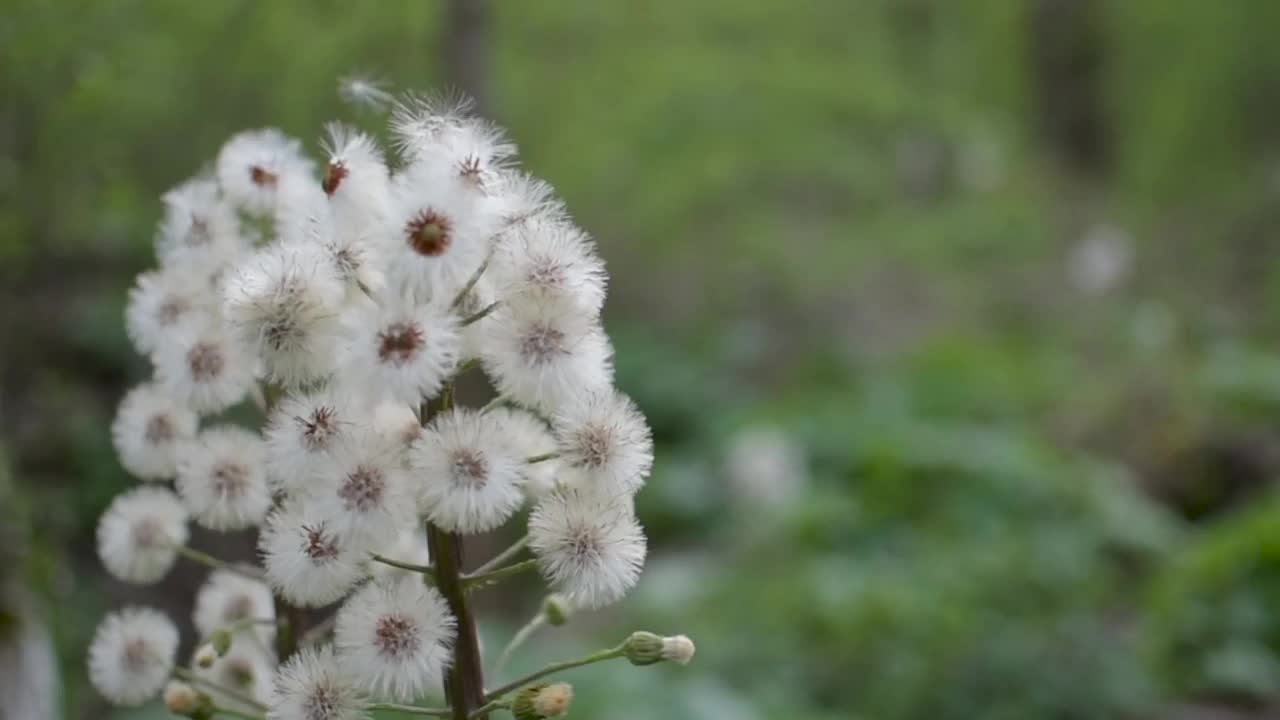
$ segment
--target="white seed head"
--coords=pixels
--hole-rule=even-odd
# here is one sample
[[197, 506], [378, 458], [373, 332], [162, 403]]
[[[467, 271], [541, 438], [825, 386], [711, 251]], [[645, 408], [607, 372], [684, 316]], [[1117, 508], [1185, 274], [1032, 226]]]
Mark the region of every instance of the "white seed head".
[[203, 430], [193, 442], [186, 445], [178, 464], [176, 489], [197, 523], [207, 528], [222, 531], [243, 529], [261, 523], [271, 506], [272, 499], [266, 476], [265, 446], [257, 434], [236, 426], [224, 425]]
[[364, 554], [348, 540], [340, 536], [313, 504], [299, 501], [290, 501], [269, 516], [259, 542], [268, 583], [289, 602], [298, 605], [316, 607], [331, 603], [343, 597], [353, 585], [364, 577]]
[[500, 234], [492, 267], [497, 286], [502, 287], [513, 303], [557, 302], [591, 317], [599, 315], [605, 299], [606, 277], [604, 266], [587, 234], [567, 221], [532, 217], [522, 222], [514, 224]]
[[[484, 413], [497, 427], [497, 434], [508, 446], [515, 457], [521, 460], [557, 453], [559, 449], [556, 440], [547, 424], [535, 415], [523, 409], [499, 406]], [[557, 488], [563, 465], [557, 457], [533, 463], [525, 463], [523, 470], [523, 488], [527, 501], [534, 502]]]
[[153, 486], [143, 486], [128, 491], [116, 497], [101, 517], [97, 529], [97, 550], [105, 568], [115, 577], [126, 582], [138, 584], [150, 584], [158, 581], [172, 568], [177, 556], [175, 546], [186, 544], [188, 536], [186, 511], [177, 497], [169, 489]]
[[136, 706], [157, 696], [167, 681], [173, 668], [179, 639], [178, 630], [171, 620], [161, 612], [147, 608], [126, 608], [120, 611], [107, 615], [99, 625], [88, 650], [88, 672], [91, 683], [108, 700], [117, 705]]
[[328, 157], [321, 185], [329, 200], [332, 220], [342, 235], [356, 235], [379, 232], [384, 229], [389, 218], [389, 197], [390, 175], [381, 150], [371, 136], [342, 123], [331, 123], [325, 126], [326, 137], [322, 145]]
[[201, 413], [215, 413], [236, 404], [246, 396], [254, 381], [255, 362], [219, 323], [209, 322], [197, 329], [182, 332], [173, 342], [159, 349], [154, 357], [157, 382], [179, 403]]
[[637, 582], [646, 553], [646, 541], [627, 496], [611, 496], [573, 489], [556, 491], [537, 504], [529, 519], [530, 546], [537, 557], [543, 575], [555, 589], [564, 593], [575, 606], [595, 608], [616, 602]]
[[287, 492], [300, 492], [331, 462], [331, 453], [337, 450], [341, 443], [349, 441], [358, 427], [366, 421], [365, 413], [358, 410], [351, 396], [331, 386], [308, 394], [293, 394], [282, 399], [272, 412], [265, 431], [268, 477], [273, 486]]
[[216, 308], [215, 297], [208, 279], [184, 265], [175, 265], [139, 274], [134, 288], [130, 290], [125, 312], [126, 330], [136, 350], [143, 355], [150, 355], [173, 340], [175, 335], [209, 321]]
[[419, 508], [435, 524], [449, 531], [468, 534], [490, 530], [507, 521], [522, 505], [523, 459], [514, 454], [510, 445], [502, 440], [499, 427], [490, 416], [467, 410], [457, 409], [436, 417], [411, 449], [410, 462], [419, 480]]
[[365, 551], [383, 546], [395, 538], [402, 527], [410, 526], [416, 519], [414, 500], [402, 462], [402, 446], [366, 427], [339, 443], [330, 454], [331, 460], [302, 491], [302, 496], [315, 510], [326, 526], [346, 544]]
[[358, 688], [351, 674], [343, 669], [332, 646], [303, 648], [282, 666], [275, 676], [267, 712], [267, 720], [366, 720], [370, 717], [366, 697]]
[[500, 393], [521, 403], [551, 413], [581, 393], [603, 391], [613, 383], [612, 348], [597, 319], [558, 304], [540, 303], [535, 305], [505, 305], [484, 321], [486, 333], [483, 361], [487, 373], [494, 381]]
[[365, 309], [349, 316], [350, 338], [343, 351], [341, 359], [343, 371], [339, 379], [345, 387], [366, 397], [388, 399], [415, 406], [423, 399], [435, 396], [459, 361], [460, 339], [457, 319], [444, 303], [417, 304], [407, 299]]
[[650, 431], [644, 417], [631, 399], [616, 390], [611, 389], [604, 392], [584, 393], [562, 407], [554, 418], [554, 428], [565, 464], [582, 471], [593, 489], [607, 494], [626, 493], [634, 494], [642, 485], [651, 470], [653, 459], [653, 445]]
[[224, 144], [219, 153], [216, 164], [217, 181], [224, 196], [235, 205], [251, 213], [261, 214], [274, 212], [277, 208], [277, 191], [286, 180], [294, 177], [310, 175], [310, 163], [302, 156], [300, 143], [275, 129], [269, 128], [242, 132], [234, 136]]
[[[192, 618], [194, 626], [201, 635], [207, 637], [218, 631], [240, 622], [261, 620], [269, 622], [275, 619], [275, 610], [270, 588], [264, 583], [227, 570], [214, 570], [196, 592]], [[254, 638], [264, 647], [269, 647], [275, 635], [275, 625], [255, 622], [250, 626], [237, 629], [236, 636]]]
[[359, 73], [353, 73], [340, 78], [338, 82], [338, 93], [341, 99], [357, 107], [373, 110], [381, 110], [390, 105], [393, 99], [382, 81], [371, 76]]
[[130, 390], [121, 401], [111, 428], [113, 444], [122, 465], [130, 473], [143, 480], [162, 480], [172, 477], [176, 471], [178, 448], [195, 436], [198, 420], [196, 414], [178, 403], [163, 389], [151, 383], [145, 383]]
[[161, 265], [167, 268], [182, 269], [200, 278], [207, 289], [208, 280], [217, 276], [221, 270], [238, 259], [248, 249], [235, 210], [221, 194], [215, 180], [208, 177], [197, 177], [183, 183], [162, 195], [164, 214], [156, 238], [156, 253]]
[[443, 671], [448, 664], [455, 633], [455, 622], [439, 592], [423, 583], [421, 577], [406, 576], [395, 579], [371, 582], [355, 592], [338, 613], [334, 640], [342, 662], [359, 684], [375, 698], [407, 702], [439, 687]]

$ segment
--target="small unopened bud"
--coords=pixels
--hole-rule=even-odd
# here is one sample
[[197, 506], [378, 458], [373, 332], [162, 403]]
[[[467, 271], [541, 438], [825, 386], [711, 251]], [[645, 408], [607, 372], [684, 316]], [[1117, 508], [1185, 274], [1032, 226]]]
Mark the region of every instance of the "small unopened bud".
[[194, 657], [194, 664], [203, 669], [207, 669], [213, 666], [217, 659], [218, 654], [211, 644], [205, 643], [197, 648]]
[[668, 661], [683, 665], [688, 664], [695, 652], [695, 646], [691, 639], [683, 635], [664, 637], [649, 632], [637, 631], [630, 636], [624, 646], [624, 654], [633, 665], [648, 665], [663, 661]]
[[662, 655], [663, 659], [682, 665], [687, 665], [694, 656], [696, 648], [692, 640], [684, 635], [663, 638]]
[[225, 630], [217, 630], [209, 637], [209, 645], [211, 645], [218, 657], [224, 657], [230, 648], [232, 643], [232, 637], [231, 633]]
[[572, 686], [566, 683], [532, 685], [523, 689], [518, 693], [512, 705], [512, 712], [517, 720], [540, 720], [562, 716], [566, 713], [573, 697]]
[[562, 626], [567, 622], [571, 611], [570, 606], [566, 598], [559, 594], [551, 594], [544, 599], [542, 607], [542, 613], [549, 625], [554, 626]]
[[175, 714], [194, 718], [207, 716], [210, 703], [209, 698], [196, 690], [190, 685], [184, 682], [173, 680], [166, 685], [163, 694], [163, 698], [166, 708], [171, 712]]

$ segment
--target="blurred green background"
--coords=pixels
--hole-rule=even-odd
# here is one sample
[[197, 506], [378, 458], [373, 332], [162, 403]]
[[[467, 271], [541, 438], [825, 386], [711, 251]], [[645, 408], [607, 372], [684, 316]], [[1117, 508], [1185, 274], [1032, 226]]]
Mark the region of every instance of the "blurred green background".
[[[129, 589], [105, 579], [92, 546], [97, 514], [130, 481], [113, 457], [107, 428], [119, 397], [148, 371], [123, 334], [122, 305], [134, 275], [151, 265], [159, 193], [197, 171], [235, 130], [272, 124], [315, 145], [323, 122], [337, 117], [377, 126], [338, 100], [335, 78], [363, 70], [401, 89], [465, 86], [519, 143], [527, 169], [553, 182], [583, 226], [598, 237], [613, 277], [605, 319], [618, 347], [619, 383], [649, 414], [659, 445], [657, 471], [639, 501], [653, 551], [639, 590], [623, 604], [540, 636], [520, 655], [517, 669], [611, 643], [633, 627], [693, 635], [700, 650], [688, 669], [607, 664], [575, 672], [575, 717], [645, 719], [1264, 718], [1280, 713], [1280, 388], [1280, 42], [1280, 3], [1137, 0], [639, 0], [635, 2], [6, 0], [0, 3], [0, 415], [6, 470], [0, 473], [0, 676], [40, 671], [13, 648], [51, 636], [60, 662], [64, 718], [161, 718], [161, 710], [109, 711], [84, 681], [83, 650], [102, 611], [129, 601], [157, 602], [184, 619], [201, 572], [185, 566], [159, 589]], [[483, 633], [491, 651], [538, 605], [533, 585], [486, 596]]]

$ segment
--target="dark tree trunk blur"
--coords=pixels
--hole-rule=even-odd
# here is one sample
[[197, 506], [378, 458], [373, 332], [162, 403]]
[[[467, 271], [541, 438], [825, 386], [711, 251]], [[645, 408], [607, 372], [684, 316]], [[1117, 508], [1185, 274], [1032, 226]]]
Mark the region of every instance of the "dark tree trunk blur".
[[1066, 169], [1089, 176], [1106, 175], [1111, 161], [1105, 107], [1105, 88], [1106, 46], [1104, 32], [1103, 4], [1098, 0], [1030, 0], [1032, 91], [1035, 113], [1044, 142]]
[[443, 59], [447, 83], [475, 99], [477, 112], [488, 115], [490, 108], [489, 84], [490, 66], [489, 30], [491, 15], [491, 6], [489, 0], [448, 0], [447, 13], [443, 27]]

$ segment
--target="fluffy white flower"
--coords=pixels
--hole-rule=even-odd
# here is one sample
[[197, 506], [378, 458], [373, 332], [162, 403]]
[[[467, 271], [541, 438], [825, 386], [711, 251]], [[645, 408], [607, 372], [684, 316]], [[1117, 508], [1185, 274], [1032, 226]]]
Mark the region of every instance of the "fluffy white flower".
[[234, 208], [223, 198], [214, 178], [196, 177], [163, 194], [164, 215], [156, 239], [156, 255], [164, 267], [183, 267], [208, 279], [216, 276], [221, 269], [234, 261], [247, 249]]
[[303, 648], [285, 663], [276, 673], [267, 712], [267, 720], [366, 720], [370, 717], [367, 698], [358, 688], [352, 675], [342, 667], [332, 646]]
[[338, 534], [312, 503], [290, 501], [269, 516], [259, 542], [260, 551], [263, 556], [267, 580], [286, 600], [297, 605], [316, 607], [332, 603], [340, 598], [365, 575], [363, 564], [366, 555]]
[[637, 582], [646, 553], [646, 540], [627, 495], [613, 496], [573, 489], [555, 491], [537, 504], [529, 519], [530, 546], [537, 557], [543, 575], [555, 589], [565, 594], [573, 605], [594, 608], [610, 604], [620, 599]]
[[145, 486], [130, 490], [116, 497], [101, 517], [97, 529], [97, 550], [105, 568], [118, 579], [137, 584], [149, 584], [160, 580], [174, 565], [177, 555], [176, 546], [185, 544], [188, 536], [186, 511], [177, 497], [168, 489], [152, 486]]
[[301, 491], [331, 460], [330, 452], [337, 448], [338, 443], [348, 439], [358, 426], [365, 421], [363, 412], [358, 411], [352, 399], [331, 387], [313, 393], [289, 395], [282, 399], [271, 414], [265, 431], [268, 478], [274, 486], [289, 492]]
[[390, 264], [389, 278], [395, 287], [415, 293], [418, 298], [429, 298], [448, 303], [481, 264], [488, 253], [491, 239], [500, 226], [499, 206], [492, 198], [476, 192], [449, 167], [418, 161], [403, 170], [393, 179], [390, 224], [383, 236], [386, 257]]
[[216, 312], [215, 298], [207, 278], [182, 264], [139, 274], [134, 288], [130, 290], [125, 312], [126, 330], [134, 346], [141, 354], [149, 355], [170, 341], [175, 334], [192, 325], [207, 322], [211, 314]]
[[[275, 619], [275, 610], [271, 590], [266, 584], [227, 570], [214, 570], [196, 593], [193, 611], [193, 622], [200, 635], [206, 636], [239, 622], [253, 620], [271, 621]], [[240, 629], [237, 635], [253, 638], [264, 648], [269, 648], [275, 635], [275, 625], [255, 622], [251, 627]]]
[[511, 303], [552, 301], [561, 303], [589, 316], [598, 316], [605, 300], [606, 276], [603, 263], [596, 253], [590, 236], [569, 222], [534, 217], [511, 226], [500, 235], [491, 267], [496, 284], [503, 289]]
[[[507, 443], [515, 457], [520, 460], [557, 453], [559, 449], [556, 440], [546, 423], [530, 412], [520, 409], [501, 406], [485, 412], [498, 427], [498, 435]], [[523, 472], [525, 497], [530, 500], [537, 500], [556, 488], [563, 464], [557, 457], [533, 463], [526, 463]]]
[[418, 478], [419, 508], [433, 523], [451, 532], [470, 534], [493, 529], [508, 520], [522, 505], [523, 458], [518, 458], [500, 435], [500, 427], [490, 416], [463, 409], [437, 415], [411, 449], [410, 462]]
[[[225, 656], [215, 658], [210, 667], [201, 667], [199, 663], [192, 662], [192, 673], [207, 683], [200, 686], [202, 691], [207, 693], [218, 707], [252, 715], [259, 712], [259, 708], [243, 700], [247, 698], [265, 706], [270, 700], [273, 676], [277, 664], [273, 654], [266, 646], [255, 642], [247, 643], [238, 638]], [[235, 692], [224, 692], [214, 688], [226, 688]]]
[[276, 210], [277, 190], [286, 176], [310, 175], [310, 163], [302, 156], [300, 143], [275, 129], [267, 128], [241, 132], [226, 142], [220, 150], [216, 163], [217, 181], [224, 195], [234, 204], [252, 213], [267, 213]]
[[409, 449], [423, 432], [417, 411], [401, 403], [388, 401], [380, 403], [372, 410], [371, 428], [374, 432], [397, 449], [403, 468], [409, 470]]
[[494, 192], [501, 206], [500, 215], [505, 226], [516, 224], [535, 219], [547, 222], [568, 222], [568, 215], [563, 203], [556, 195], [551, 185], [543, 180], [520, 171], [509, 171], [502, 174]]
[[314, 243], [273, 244], [255, 253], [239, 265], [227, 278], [224, 291], [227, 322], [238, 337], [262, 359], [269, 376], [286, 385], [293, 386], [320, 378], [332, 371], [335, 351], [343, 330], [340, 315], [345, 294], [342, 282], [322, 248]]
[[339, 224], [333, 211], [323, 216], [312, 219], [307, 223], [302, 241], [317, 246], [345, 290], [347, 301], [367, 301], [380, 296], [386, 284], [384, 245], [375, 240], [383, 235], [375, 231], [378, 225], [361, 218], [349, 219], [349, 223], [357, 224], [357, 229], [345, 229]]
[[415, 405], [422, 399], [436, 396], [448, 374], [453, 372], [459, 359], [460, 339], [457, 318], [444, 303], [416, 304], [407, 298], [399, 302], [387, 301], [381, 307], [373, 306], [348, 316], [350, 336], [343, 350], [341, 364], [344, 369], [339, 381], [368, 397], [393, 399], [402, 403]]
[[366, 427], [340, 442], [330, 454], [331, 460], [304, 489], [307, 502], [313, 505], [327, 527], [345, 542], [365, 551], [384, 545], [394, 539], [401, 528], [409, 525], [415, 520], [414, 501], [402, 463], [402, 446], [398, 441], [384, 437]]
[[486, 182], [503, 173], [515, 161], [516, 147], [506, 137], [502, 129], [484, 120], [473, 116], [474, 100], [455, 94], [431, 95], [409, 94], [397, 103], [392, 115], [390, 126], [395, 145], [405, 159], [411, 162], [419, 161], [447, 169], [477, 189], [486, 188]]
[[644, 417], [631, 399], [616, 390], [611, 389], [603, 392], [585, 393], [561, 407], [552, 420], [565, 464], [582, 470], [587, 475], [594, 489], [609, 494], [624, 492], [634, 494], [642, 485], [651, 470], [653, 459], [653, 445], [650, 431]]
[[144, 480], [159, 480], [172, 477], [176, 471], [176, 453], [181, 444], [195, 436], [198, 420], [196, 414], [176, 403], [168, 393], [151, 383], [145, 383], [130, 390], [121, 401], [111, 428], [113, 444], [123, 467], [132, 474]]
[[148, 608], [126, 608], [106, 616], [98, 627], [88, 651], [88, 673], [93, 686], [107, 699], [117, 705], [136, 706], [158, 695], [172, 672], [180, 635], [173, 622], [161, 612]]
[[406, 576], [397, 579], [369, 583], [354, 594], [338, 612], [335, 629], [335, 644], [339, 650], [341, 663], [358, 678], [361, 686], [379, 699], [407, 702], [439, 687], [443, 671], [450, 659], [450, 650], [455, 636], [455, 622], [439, 592], [422, 582], [421, 577]]
[[483, 322], [486, 330], [484, 366], [501, 394], [528, 406], [550, 412], [582, 393], [607, 389], [613, 383], [612, 347], [596, 319], [557, 304], [515, 304], [502, 306]]
[[200, 413], [213, 413], [234, 405], [246, 396], [254, 381], [255, 362], [240, 344], [234, 341], [220, 323], [205, 323], [197, 329], [181, 333], [173, 342], [160, 349], [154, 357], [157, 380], [178, 402]]
[[683, 666], [688, 664], [692, 659], [696, 651], [696, 647], [691, 639], [684, 635], [663, 637], [661, 655], [663, 659]]
[[[390, 543], [377, 549], [377, 554], [383, 557], [403, 562], [425, 566], [430, 564], [430, 554], [426, 535], [421, 527], [414, 526], [402, 528], [397, 537]], [[392, 580], [406, 575], [421, 578], [416, 571], [407, 570], [379, 562], [373, 562], [369, 564], [370, 575], [377, 580]]]
[[257, 434], [236, 426], [220, 426], [204, 430], [185, 448], [178, 464], [176, 489], [198, 524], [211, 529], [221, 531], [242, 529], [261, 523], [270, 508], [272, 500], [266, 476], [264, 443]]
[[358, 233], [373, 229], [379, 230], [387, 223], [390, 176], [381, 150], [370, 136], [342, 123], [329, 123], [325, 128], [327, 137], [322, 145], [329, 157], [321, 187], [327, 195], [334, 221], [344, 234]]

